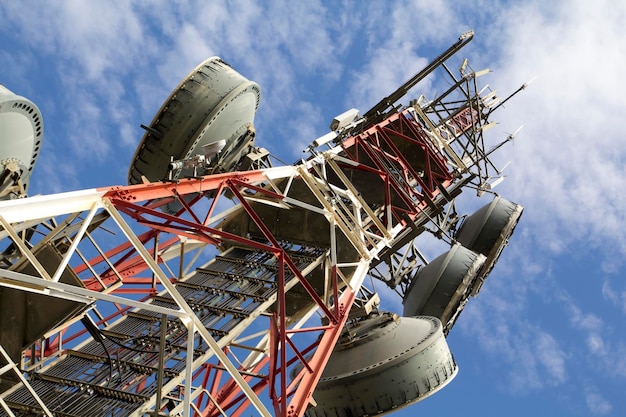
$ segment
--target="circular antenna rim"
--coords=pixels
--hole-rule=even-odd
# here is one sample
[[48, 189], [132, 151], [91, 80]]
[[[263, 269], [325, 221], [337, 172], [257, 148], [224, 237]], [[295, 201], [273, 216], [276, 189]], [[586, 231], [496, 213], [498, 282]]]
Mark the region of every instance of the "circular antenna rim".
[[[21, 164], [24, 170], [22, 174], [22, 179], [24, 182], [24, 190], [27, 192], [29, 180], [40, 154], [44, 131], [44, 124], [41, 112], [37, 105], [30, 100], [14, 93], [4, 85], [0, 84], [0, 114], [2, 119], [10, 125], [14, 123], [22, 124], [25, 120], [30, 126], [25, 136], [19, 137], [9, 137], [2, 147], [1, 161], [16, 160]], [[10, 126], [8, 126], [10, 136]]]
[[[193, 150], [201, 147], [200, 143], [206, 132], [216, 124], [214, 123], [229, 105], [239, 97], [247, 93], [256, 93], [257, 97], [257, 104], [260, 97], [258, 85], [256, 83], [249, 81], [238, 86], [219, 102], [207, 117], [200, 127], [201, 130], [195, 135], [196, 137], [194, 141], [190, 143], [185, 152], [185, 156], [180, 156], [180, 159], [188, 159], [193, 157]], [[211, 143], [215, 143], [222, 139], [227, 139], [225, 146], [219, 151], [225, 153], [230, 150], [230, 145], [233, 145], [232, 140], [230, 144], [227, 138], [217, 138], [214, 142], [207, 143], [207, 145]], [[245, 124], [237, 129], [233, 134], [245, 128]], [[174, 179], [178, 178], [180, 171], [172, 175]]]
[[[220, 69], [214, 70], [217, 75], [217, 84], [212, 83], [208, 75], [198, 82], [204, 90], [205, 94], [193, 98], [204, 102], [194, 104], [211, 105], [206, 109], [210, 112], [189, 130], [187, 139], [174, 137], [176, 141], [182, 140], [186, 143], [172, 155], [163, 155], [164, 151], [158, 150], [162, 154], [153, 158], [173, 158], [177, 159], [188, 158], [190, 153], [199, 146], [207, 143], [201, 143], [204, 134], [211, 126], [215, 126], [215, 122], [230, 104], [243, 94], [249, 93], [254, 95], [254, 108], [251, 113], [250, 120], [230, 132], [230, 136], [234, 135], [245, 125], [251, 124], [260, 102], [260, 86], [256, 83], [247, 79], [219, 57], [213, 56], [203, 61], [199, 64], [183, 78], [164, 101], [143, 136], [135, 151], [128, 172], [128, 184], [135, 184], [139, 182], [138, 174], [145, 175], [141, 168], [137, 167], [138, 162], [151, 159], [150, 153], [154, 154], [153, 150], [147, 149], [150, 141], [157, 137], [160, 132], [155, 130], [179, 94], [184, 91], [187, 83], [192, 82], [197, 74], [202, 73], [204, 68], [210, 69], [214, 66], [225, 67], [220, 75]], [[213, 90], [212, 85], [218, 85], [223, 82], [229, 82], [233, 84], [221, 93]], [[181, 106], [176, 114], [192, 114], [188, 107], [190, 103], [181, 101]], [[147, 178], [152, 181], [159, 181], [165, 179], [164, 175], [163, 178]], [[164, 135], [169, 137], [171, 131], [168, 127]], [[214, 94], [212, 99], [207, 93], [210, 89]], [[207, 102], [214, 99], [217, 101], [212, 103]], [[220, 137], [214, 140], [228, 139]]]

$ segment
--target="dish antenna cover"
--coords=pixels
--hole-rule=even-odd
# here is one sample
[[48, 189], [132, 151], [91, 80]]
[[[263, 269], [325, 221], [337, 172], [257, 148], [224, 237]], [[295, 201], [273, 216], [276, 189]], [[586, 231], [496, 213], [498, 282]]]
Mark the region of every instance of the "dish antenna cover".
[[486, 256], [485, 264], [480, 272], [478, 279], [472, 290], [472, 296], [477, 295], [487, 276], [493, 268], [514, 230], [524, 209], [521, 205], [511, 202], [497, 195], [492, 202], [484, 206], [465, 219], [456, 234], [456, 240], [468, 249]]
[[30, 176], [40, 153], [41, 144], [43, 137], [43, 121], [40, 111], [34, 103], [27, 99], [17, 95], [2, 85], [0, 85], [0, 171], [0, 199], [8, 199], [26, 197]]
[[449, 250], [418, 270], [403, 298], [403, 316], [428, 315], [439, 318], [444, 323], [444, 331], [448, 332], [467, 301], [472, 286], [485, 261], [485, 256], [476, 253], [456, 243]]
[[[251, 127], [260, 101], [260, 87], [256, 83], [249, 81], [218, 57], [212, 57], [203, 62], [185, 77], [164, 103], [154, 118], [142, 139], [132, 160], [128, 176], [129, 185], [143, 182], [143, 176], [151, 182], [165, 180], [168, 176], [168, 166], [171, 160], [188, 160], [197, 155], [204, 155], [205, 149], [214, 150], [220, 146], [212, 147], [214, 143], [224, 140], [226, 144], [220, 150], [222, 160], [232, 152], [245, 152], [251, 135], [245, 135]], [[179, 169], [172, 173], [172, 179], [192, 175], [192, 170]], [[236, 155], [227, 159], [231, 166], [240, 159]], [[226, 171], [229, 167], [221, 166], [221, 170]]]
[[400, 317], [391, 313], [371, 316], [365, 320], [348, 324], [324, 371], [313, 395], [316, 405], [304, 414], [308, 417], [351, 417], [380, 415], [417, 402], [433, 394], [445, 386], [456, 376], [458, 369], [443, 334], [441, 321], [433, 317]]

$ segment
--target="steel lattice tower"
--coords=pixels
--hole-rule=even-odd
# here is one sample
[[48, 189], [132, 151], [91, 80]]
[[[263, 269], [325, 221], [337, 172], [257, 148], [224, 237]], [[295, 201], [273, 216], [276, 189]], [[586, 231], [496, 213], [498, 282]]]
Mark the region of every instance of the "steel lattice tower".
[[[147, 415], [239, 416], [254, 410], [263, 416], [316, 416], [316, 387], [333, 379], [322, 375], [334, 349], [348, 336], [344, 329], [374, 318], [379, 323], [401, 323], [403, 318], [380, 311], [378, 296], [363, 284], [368, 276], [381, 280], [404, 297], [406, 315], [431, 315], [442, 336], [449, 332], [471, 294], [476, 295], [518, 221], [522, 207], [497, 198], [479, 215], [487, 217], [502, 209], [507, 213], [489, 247], [480, 247], [484, 239], [468, 217], [462, 227], [454, 198], [467, 187], [486, 194], [502, 176], [488, 157], [506, 141], [487, 149], [483, 134], [491, 125], [491, 114], [504, 102], [489, 90], [478, 90], [476, 79], [483, 72], [473, 72], [464, 60], [457, 78], [446, 62], [473, 38], [471, 33], [464, 36], [408, 82], [369, 111], [332, 126], [332, 132], [311, 144], [308, 159], [286, 166], [273, 166], [266, 152], [251, 145], [255, 130], [247, 125], [234, 149], [237, 171], [215, 169], [197, 176], [179, 173], [161, 182], [135, 174], [135, 184], [0, 201], [0, 237], [3, 247], [0, 275], [1, 341], [0, 415], [96, 416]], [[436, 291], [437, 301], [421, 297], [420, 279], [437, 266], [445, 270], [448, 257], [428, 263], [411, 242], [426, 231], [469, 253], [467, 268], [451, 290]], [[404, 107], [396, 104], [418, 82], [437, 70], [453, 80], [450, 89], [432, 100], [421, 97]], [[457, 372], [453, 358], [444, 355], [426, 388], [405, 401], [407, 405], [442, 388]], [[390, 398], [388, 409], [406, 405]], [[158, 139], [154, 122], [147, 130]], [[248, 84], [237, 93], [252, 91]], [[167, 165], [167, 151], [159, 157]]]

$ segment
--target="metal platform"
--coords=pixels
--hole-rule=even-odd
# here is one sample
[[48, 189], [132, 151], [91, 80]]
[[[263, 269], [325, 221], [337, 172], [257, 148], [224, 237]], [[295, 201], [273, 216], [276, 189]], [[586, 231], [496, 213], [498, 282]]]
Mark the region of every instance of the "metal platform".
[[[111, 416], [132, 415], [158, 400], [158, 387], [181, 385], [190, 352], [193, 362], [207, 362], [213, 354], [208, 344], [199, 337], [189, 341], [189, 334], [179, 320], [156, 312], [150, 306], [176, 310], [176, 301], [166, 291], [147, 300], [144, 308], [131, 310], [114, 322], [100, 330], [100, 340], [89, 340], [73, 349], [68, 349], [50, 365], [33, 374], [31, 384], [42, 400], [55, 416]], [[276, 258], [270, 253], [239, 248], [232, 248], [186, 279], [176, 282], [175, 289], [185, 300], [220, 347], [224, 347], [244, 330], [246, 324], [265, 312], [274, 301], [278, 287]], [[41, 413], [41, 408], [22, 384], [4, 394], [4, 400], [15, 412], [15, 416], [26, 416]], [[317, 262], [325, 250], [301, 248], [294, 252], [288, 252], [298, 268], [304, 270]], [[295, 276], [288, 273], [284, 280], [287, 287]]]

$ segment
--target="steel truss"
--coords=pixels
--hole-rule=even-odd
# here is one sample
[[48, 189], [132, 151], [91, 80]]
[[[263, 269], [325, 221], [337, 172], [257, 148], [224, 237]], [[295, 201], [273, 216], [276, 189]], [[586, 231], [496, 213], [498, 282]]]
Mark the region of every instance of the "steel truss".
[[[2, 341], [5, 366], [0, 371], [11, 382], [0, 391], [0, 415], [149, 415], [240, 416], [252, 407], [261, 415], [301, 416], [312, 401], [312, 393], [355, 303], [368, 304], [358, 296], [362, 291], [371, 299], [362, 283], [372, 267], [387, 261], [390, 276], [377, 276], [392, 287], [406, 284], [407, 271], [422, 264], [397, 254], [430, 223], [445, 234], [454, 227], [445, 209], [463, 187], [473, 182], [484, 191], [490, 179], [484, 164], [490, 164], [482, 136], [486, 121], [485, 101], [472, 87], [476, 73], [464, 73], [456, 88], [465, 98], [453, 105], [445, 100], [453, 91], [427, 103], [422, 100], [405, 109], [388, 111], [384, 105], [345, 131], [326, 151], [312, 150], [311, 158], [296, 165], [204, 176], [168, 182], [110, 187], [0, 202], [0, 237], [4, 246], [0, 276], [0, 293], [29, 297], [31, 310], [45, 313], [50, 305], [58, 314], [20, 317], [38, 325], [39, 331], [27, 332], [10, 343]], [[429, 72], [444, 65], [446, 60], [469, 40], [465, 37], [432, 64]]]

